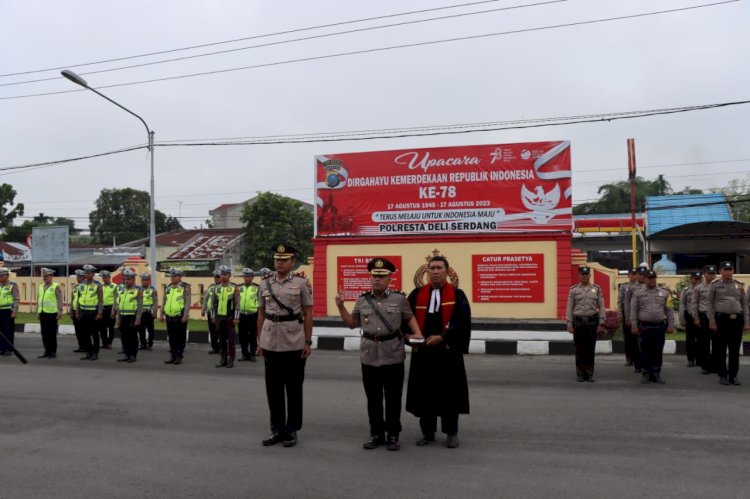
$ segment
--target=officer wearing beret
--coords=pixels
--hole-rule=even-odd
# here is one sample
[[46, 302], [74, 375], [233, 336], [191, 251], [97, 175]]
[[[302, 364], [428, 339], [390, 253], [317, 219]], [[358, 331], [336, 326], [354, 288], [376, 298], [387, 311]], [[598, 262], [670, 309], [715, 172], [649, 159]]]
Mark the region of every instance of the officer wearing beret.
[[640, 341], [637, 335], [632, 332], [632, 323], [630, 315], [633, 294], [645, 286], [645, 277], [649, 270], [646, 266], [642, 265], [636, 268], [636, 281], [629, 283], [625, 292], [624, 305], [624, 312], [623, 310], [624, 319], [623, 332], [627, 328], [635, 344], [631, 346], [633, 350], [631, 358], [634, 368], [634, 372], [641, 373], [642, 358], [642, 354], [640, 350]]
[[140, 349], [151, 350], [153, 346], [154, 338], [154, 320], [157, 314], [158, 304], [158, 293], [151, 281], [151, 274], [144, 271], [141, 275], [142, 302], [143, 308], [141, 316], [140, 326], [138, 332], [140, 339]]
[[214, 367], [221, 368], [219, 367], [233, 368], [234, 364], [236, 347], [235, 346], [235, 332], [234, 328], [235, 310], [236, 305], [235, 298], [235, 285], [230, 282], [231, 276], [231, 268], [225, 265], [219, 266], [220, 276], [220, 282], [214, 286], [213, 292], [211, 320], [214, 322], [214, 326], [219, 338], [220, 362]]
[[83, 266], [84, 276], [84, 281], [77, 286], [78, 294], [76, 316], [80, 321], [86, 354], [80, 359], [94, 361], [98, 359], [98, 355], [100, 347], [99, 336], [99, 321], [101, 320], [103, 311], [102, 300], [102, 291], [100, 283], [94, 280], [96, 269], [93, 265], [86, 265]]
[[665, 341], [665, 333], [672, 333], [674, 325], [674, 312], [669, 303], [669, 291], [657, 286], [657, 274], [653, 271], [649, 271], [645, 277], [645, 285], [632, 296], [630, 319], [631, 317], [633, 333], [639, 336], [642, 361], [642, 384], [653, 382], [659, 384], [665, 383], [661, 375], [663, 349]]
[[82, 288], [80, 287], [84, 280], [85, 276], [85, 272], [81, 269], [77, 269], [75, 272], [76, 283], [72, 286], [71, 293], [71, 300], [69, 306], [69, 314], [73, 323], [78, 347], [73, 353], [81, 353], [86, 352], [85, 345], [85, 341], [83, 335], [83, 329], [81, 326], [81, 322], [76, 313], [78, 301], [79, 293]]
[[714, 341], [713, 334], [709, 327], [708, 312], [708, 291], [710, 284], [716, 279], [717, 269], [715, 265], [706, 265], [703, 269], [703, 280], [693, 289], [692, 302], [692, 315], [694, 319], [694, 323], [698, 330], [698, 345], [696, 362], [702, 367], [702, 374], [706, 375], [716, 372], [712, 355], [712, 346]]
[[307, 285], [307, 279], [292, 272], [295, 261], [296, 249], [284, 243], [278, 243], [273, 246], [275, 272], [269, 274], [261, 281], [258, 314], [258, 337], [259, 347], [256, 353], [265, 357], [265, 377], [271, 424], [271, 434], [262, 441], [263, 445], [268, 446], [283, 442], [284, 447], [294, 447], [297, 443], [297, 431], [302, 427], [302, 391], [306, 358], [310, 355], [312, 340], [312, 297]]
[[171, 283], [166, 287], [160, 316], [160, 320], [167, 322], [167, 330], [170, 349], [170, 359], [163, 363], [181, 365], [185, 348], [191, 296], [191, 287], [186, 283], [182, 282], [184, 271], [177, 269], [171, 269], [168, 273]]
[[[707, 313], [709, 321], [709, 329], [714, 333], [714, 361], [722, 385], [741, 385], [738, 378], [739, 360], [739, 351], [742, 341], [743, 330], [750, 331], [750, 317], [744, 284], [734, 279], [734, 264], [730, 261], [724, 261], [719, 264], [721, 278], [712, 282], [708, 290], [708, 306]], [[727, 363], [727, 350], [728, 352], [728, 366]]]
[[40, 324], [42, 340], [44, 348], [44, 354], [37, 358], [56, 358], [57, 344], [58, 322], [62, 315], [62, 308], [63, 300], [61, 287], [59, 283], [53, 282], [54, 270], [47, 268], [42, 268], [41, 272], [43, 283], [38, 287], [37, 309], [37, 313]]
[[577, 382], [585, 381], [594, 382], [594, 363], [597, 332], [604, 331], [605, 309], [602, 290], [598, 285], [590, 283], [590, 268], [582, 265], [579, 269], [579, 283], [571, 287], [569, 292], [566, 311], [567, 329], [569, 333], [573, 334], [576, 354], [576, 366]]
[[639, 368], [639, 353], [637, 343], [637, 338], [632, 334], [630, 326], [626, 323], [627, 307], [626, 297], [628, 290], [638, 282], [638, 268], [634, 267], [629, 270], [628, 275], [629, 282], [620, 285], [618, 289], [618, 317], [622, 326], [625, 349], [625, 355], [626, 359], [625, 366], [634, 366]]
[[[366, 395], [371, 438], [362, 445], [366, 449], [373, 449], [383, 445], [389, 450], [400, 449], [399, 434], [402, 429], [400, 420], [404, 375], [405, 348], [404, 339], [422, 338], [418, 324], [403, 293], [389, 289], [392, 273], [396, 271], [395, 264], [384, 258], [373, 258], [367, 265], [372, 289], [359, 296], [351, 314], [345, 308], [343, 296], [339, 293], [334, 297], [341, 317], [349, 328], [362, 327], [360, 354], [363, 382]], [[412, 335], [401, 329], [402, 323], [407, 323]], [[385, 397], [385, 420], [383, 405]]]
[[114, 311], [116, 320], [121, 336], [125, 357], [117, 360], [117, 362], [123, 362], [132, 363], [136, 362], [138, 347], [138, 332], [143, 308], [142, 303], [143, 294], [141, 288], [135, 284], [136, 273], [132, 270], [127, 268], [122, 271], [123, 282], [123, 286], [117, 295], [117, 300], [114, 306]]
[[679, 299], [679, 317], [685, 327], [686, 335], [686, 341], [685, 345], [688, 362], [687, 367], [694, 367], [698, 359], [698, 328], [695, 324], [695, 319], [692, 315], [692, 298], [695, 288], [700, 282], [702, 276], [701, 272], [692, 272], [689, 277], [689, 284], [681, 291]]
[[15, 282], [10, 281], [10, 271], [5, 267], [0, 267], [0, 330], [6, 338], [0, 338], [0, 355], [4, 356], [8, 356], [12, 355], [14, 341], [15, 323], [15, 319], [20, 302], [20, 297], [18, 287]]
[[258, 307], [259, 285], [253, 282], [255, 272], [249, 268], [243, 268], [243, 277], [244, 283], [236, 288], [235, 301], [236, 305], [235, 325], [238, 329], [238, 333], [242, 354], [241, 361], [247, 361], [256, 362], [258, 315]]
[[213, 316], [213, 305], [215, 293], [215, 289], [221, 281], [221, 271], [217, 269], [213, 271], [214, 283], [207, 288], [202, 298], [202, 304], [201, 317], [207, 317], [208, 322], [209, 338], [211, 349], [208, 353], [211, 354], [215, 354], [219, 353], [219, 336]]
[[115, 302], [115, 297], [118, 286], [111, 282], [111, 275], [109, 271], [101, 270], [100, 275], [103, 281], [101, 285], [102, 293], [102, 317], [99, 322], [100, 334], [103, 349], [109, 349], [114, 339], [115, 315], [113, 311]]

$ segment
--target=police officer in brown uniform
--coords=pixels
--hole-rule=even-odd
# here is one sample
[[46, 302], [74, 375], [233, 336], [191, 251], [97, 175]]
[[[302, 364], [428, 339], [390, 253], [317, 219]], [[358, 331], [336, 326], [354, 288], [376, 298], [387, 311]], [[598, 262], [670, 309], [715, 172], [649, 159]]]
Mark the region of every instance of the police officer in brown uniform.
[[[750, 317], [744, 284], [734, 279], [734, 264], [730, 261], [725, 261], [720, 263], [721, 278], [712, 282], [709, 287], [708, 294], [708, 307], [707, 312], [710, 330], [714, 333], [714, 362], [722, 385], [741, 385], [737, 377], [739, 366], [739, 351], [742, 341], [743, 330], [750, 330]], [[729, 357], [727, 367], [727, 349]]]
[[585, 381], [594, 382], [594, 363], [597, 332], [604, 331], [605, 309], [602, 290], [598, 285], [590, 283], [590, 268], [582, 265], [579, 269], [579, 284], [572, 286], [569, 292], [566, 311], [567, 328], [568, 332], [574, 335], [577, 382]]
[[629, 282], [619, 286], [618, 291], [618, 317], [622, 325], [624, 343], [625, 347], [626, 367], [633, 366], [639, 366], [639, 353], [637, 343], [637, 338], [632, 334], [630, 326], [627, 324], [625, 319], [627, 314], [626, 295], [631, 286], [638, 281], [638, 268], [635, 267], [630, 269], [628, 274]]
[[312, 296], [307, 285], [307, 279], [292, 272], [295, 261], [296, 249], [283, 243], [273, 245], [275, 271], [263, 278], [260, 287], [258, 318], [258, 337], [259, 347], [256, 353], [265, 357], [265, 378], [272, 433], [262, 441], [263, 445], [268, 446], [283, 442], [284, 447], [294, 447], [297, 443], [297, 431], [302, 427], [302, 391], [306, 358], [310, 355], [312, 340]]
[[653, 271], [649, 271], [646, 275], [644, 287], [635, 292], [631, 301], [631, 311], [630, 315], [633, 333], [639, 336], [642, 359], [642, 384], [653, 382], [659, 384], [665, 383], [661, 375], [663, 350], [665, 341], [665, 333], [672, 333], [674, 326], [674, 312], [669, 304], [670, 294], [667, 290], [657, 286], [657, 274]]
[[[383, 445], [389, 450], [400, 449], [399, 436], [402, 428], [400, 420], [404, 375], [404, 363], [406, 356], [404, 344], [405, 339], [422, 337], [408, 301], [402, 292], [389, 289], [391, 274], [397, 270], [394, 264], [385, 258], [375, 258], [368, 263], [367, 268], [370, 274], [372, 290], [364, 293], [358, 298], [351, 314], [346, 310], [341, 293], [336, 296], [335, 301], [344, 323], [350, 328], [362, 327], [360, 349], [363, 383], [366, 395], [371, 438], [362, 445], [366, 449], [373, 449]], [[408, 323], [412, 335], [401, 330], [402, 323]], [[385, 420], [383, 407], [385, 397]], [[384, 435], [387, 430], [387, 441]]]
[[707, 265], [704, 267], [703, 280], [693, 289], [692, 302], [692, 315], [698, 330], [698, 339], [697, 362], [702, 368], [702, 374], [706, 375], [715, 372], [712, 355], [713, 334], [709, 327], [709, 322], [707, 313], [708, 309], [708, 291], [710, 283], [715, 280], [717, 270], [715, 265]]
[[679, 299], [679, 316], [685, 328], [686, 336], [685, 348], [688, 361], [687, 366], [693, 368], [696, 364], [700, 365], [698, 361], [698, 338], [699, 326], [695, 326], [695, 319], [692, 314], [692, 310], [693, 294], [696, 286], [700, 283], [702, 276], [701, 272], [692, 272], [690, 276], [689, 284], [681, 291]]

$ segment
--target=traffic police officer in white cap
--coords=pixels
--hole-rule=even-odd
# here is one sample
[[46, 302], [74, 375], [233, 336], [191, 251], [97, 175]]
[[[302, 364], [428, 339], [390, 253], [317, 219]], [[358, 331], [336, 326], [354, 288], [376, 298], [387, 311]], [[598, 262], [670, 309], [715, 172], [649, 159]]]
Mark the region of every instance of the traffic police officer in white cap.
[[238, 329], [239, 341], [243, 357], [239, 360], [256, 362], [257, 336], [257, 321], [259, 285], [253, 282], [255, 272], [249, 268], [243, 268], [243, 277], [244, 283], [236, 287], [236, 294], [235, 299], [236, 309], [235, 324]]
[[53, 281], [54, 270], [47, 268], [42, 268], [41, 271], [43, 282], [38, 289], [37, 308], [37, 314], [40, 324], [42, 340], [44, 348], [44, 354], [38, 358], [56, 358], [57, 344], [58, 322], [62, 315], [62, 308], [63, 300], [61, 287], [58, 283]]
[[122, 270], [123, 286], [117, 294], [117, 300], [114, 310], [122, 340], [125, 357], [117, 360], [123, 362], [132, 363], [136, 362], [138, 347], [138, 332], [142, 311], [142, 289], [135, 284], [136, 273], [132, 269], [126, 268]]
[[0, 355], [7, 356], [12, 355], [14, 341], [15, 323], [15, 319], [20, 302], [20, 297], [17, 284], [9, 280], [10, 278], [10, 273], [7, 267], [0, 267], [0, 330], [6, 338], [0, 338]]
[[171, 269], [168, 274], [171, 280], [170, 285], [166, 287], [161, 312], [161, 321], [167, 320], [167, 330], [170, 348], [170, 358], [164, 363], [178, 365], [182, 363], [183, 353], [185, 348], [191, 296], [191, 287], [186, 283], [182, 282], [184, 271], [177, 269]]

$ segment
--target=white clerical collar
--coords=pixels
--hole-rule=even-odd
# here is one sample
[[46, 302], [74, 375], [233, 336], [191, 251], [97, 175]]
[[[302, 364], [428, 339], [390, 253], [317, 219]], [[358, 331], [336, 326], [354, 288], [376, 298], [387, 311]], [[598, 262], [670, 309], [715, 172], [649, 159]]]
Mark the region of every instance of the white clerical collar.
[[430, 303], [428, 313], [435, 313], [439, 311], [441, 304], [440, 293], [440, 289], [433, 287], [430, 299]]

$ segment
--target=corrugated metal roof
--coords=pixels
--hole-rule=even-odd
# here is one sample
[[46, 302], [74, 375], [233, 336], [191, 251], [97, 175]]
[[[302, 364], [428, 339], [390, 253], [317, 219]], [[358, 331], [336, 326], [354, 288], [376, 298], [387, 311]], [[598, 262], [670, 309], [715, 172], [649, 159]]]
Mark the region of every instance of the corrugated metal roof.
[[232, 246], [241, 240], [243, 234], [206, 234], [202, 233], [197, 235], [179, 248], [180, 249], [173, 253], [166, 259], [171, 260], [213, 260], [221, 258]]
[[712, 193], [710, 194], [680, 195], [658, 196], [647, 196], [646, 201], [647, 227], [647, 236], [678, 226], [699, 222], [732, 221], [732, 216], [723, 193]]

